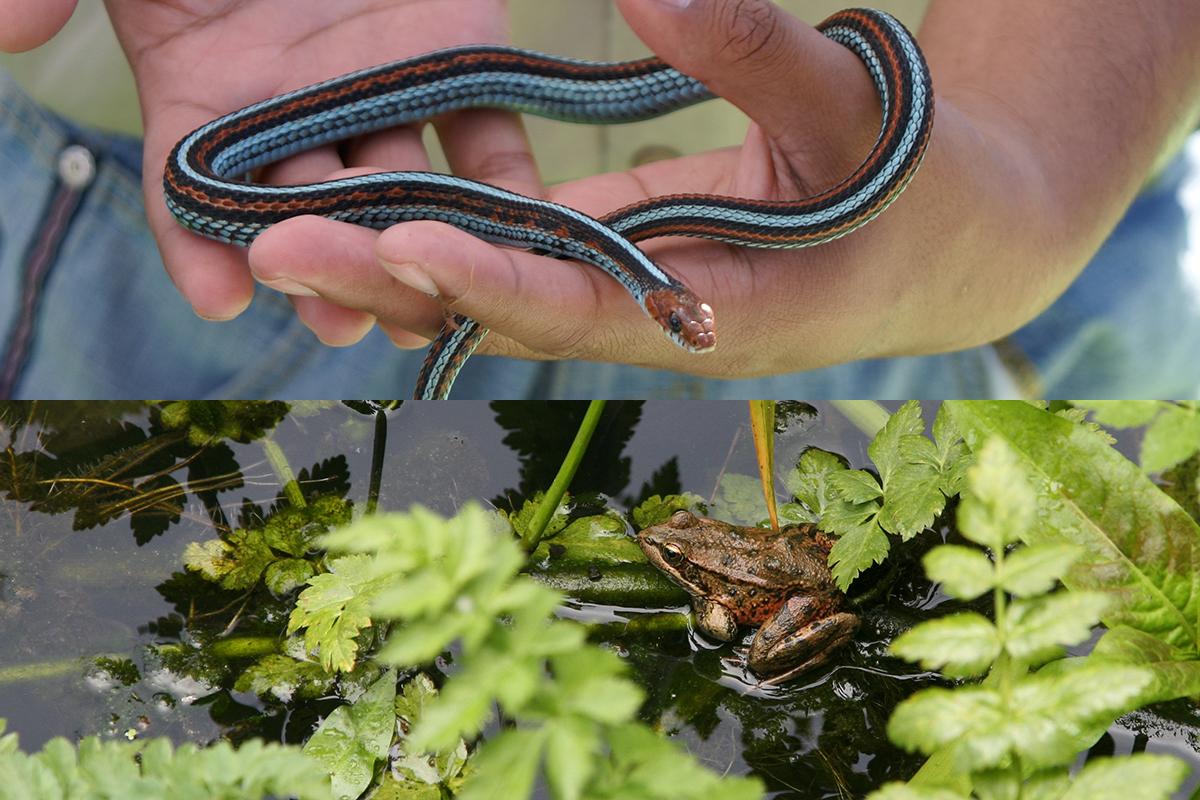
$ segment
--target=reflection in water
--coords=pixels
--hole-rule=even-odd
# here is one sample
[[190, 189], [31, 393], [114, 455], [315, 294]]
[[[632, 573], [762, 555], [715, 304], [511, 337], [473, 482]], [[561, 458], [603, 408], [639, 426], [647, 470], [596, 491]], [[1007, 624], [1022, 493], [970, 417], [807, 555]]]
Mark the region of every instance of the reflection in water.
[[[300, 404], [8, 403], [0, 406], [0, 642], [0, 714], [33, 750], [53, 735], [168, 735], [177, 740], [265, 738], [301, 742], [363, 675], [333, 676], [313, 661], [297, 660], [304, 647], [284, 631], [298, 588], [323, 567], [319, 535], [373, 505], [394, 511], [418, 502], [448, 515], [472, 498], [512, 512], [549, 485], [585, 411], [586, 403], [458, 403], [391, 406]], [[863, 628], [831, 668], [782, 687], [763, 688], [745, 668], [741, 641], [722, 646], [688, 630], [680, 615], [639, 612], [639, 597], [654, 610], [682, 606], [686, 599], [641, 561], [627, 513], [650, 497], [693, 492], [727, 520], [753, 523], [764, 516], [744, 403], [610, 403], [572, 488], [575, 518], [607, 510], [604, 534], [569, 530], [534, 554], [532, 572], [580, 599], [565, 614], [597, 623], [594, 636], [623, 654], [649, 697], [641, 715], [669, 731], [718, 771], [755, 772], [781, 797], [848, 797], [910, 774], [922, 759], [901, 753], [886, 741], [886, 720], [897, 702], [934, 679], [884, 655], [886, 643], [928, 613], [942, 614], [918, 565], [921, 552], [943, 539], [938, 532], [918, 537], [872, 581], [881, 589], [863, 595]], [[797, 404], [780, 408], [777, 454], [784, 465], [812, 446], [843, 453], [854, 467], [865, 466], [866, 439], [833, 410]], [[374, 632], [367, 628], [359, 645], [369, 649]]]

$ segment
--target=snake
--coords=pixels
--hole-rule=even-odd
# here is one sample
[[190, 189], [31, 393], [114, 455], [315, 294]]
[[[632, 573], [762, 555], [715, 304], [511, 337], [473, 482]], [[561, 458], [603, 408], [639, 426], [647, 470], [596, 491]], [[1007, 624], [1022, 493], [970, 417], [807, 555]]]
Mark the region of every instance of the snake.
[[[865, 66], [877, 92], [882, 112], [880, 132], [866, 158], [850, 176], [823, 192], [797, 200], [766, 200], [705, 194], [674, 194], [648, 198], [597, 218], [566, 206], [453, 175], [422, 171], [381, 172], [295, 186], [254, 183], [256, 169], [326, 144], [468, 108], [496, 108], [575, 123], [612, 124], [647, 120], [715, 97], [705, 85], [655, 57], [621, 62], [598, 62], [548, 55], [509, 46], [471, 45], [444, 49], [351, 73], [264, 100], [208, 122], [179, 141], [169, 155], [164, 174], [165, 203], [177, 221], [195, 234], [245, 247], [270, 225], [291, 217], [312, 214], [377, 229], [416, 219], [445, 222], [486, 241], [594, 265], [615, 279], [677, 345], [691, 352], [708, 352], [717, 345], [713, 308], [647, 257], [636, 243], [662, 236], [698, 237], [744, 247], [786, 249], [819, 245], [851, 233], [883, 212], [909, 184], [925, 156], [933, 125], [934, 97], [929, 68], [912, 33], [885, 11], [858, 8], [837, 12], [816, 27], [825, 37], [851, 50]], [[463, 314], [450, 313], [424, 359], [413, 396], [426, 399], [448, 397], [455, 378], [488, 330]]]

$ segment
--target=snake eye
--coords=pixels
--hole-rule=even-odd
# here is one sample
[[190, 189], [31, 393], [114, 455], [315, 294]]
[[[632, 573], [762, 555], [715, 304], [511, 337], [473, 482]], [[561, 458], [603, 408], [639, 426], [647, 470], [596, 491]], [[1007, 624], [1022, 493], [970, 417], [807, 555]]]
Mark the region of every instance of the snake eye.
[[673, 543], [669, 543], [663, 547], [664, 556], [667, 562], [673, 564], [679, 564], [683, 559], [683, 551], [679, 546]]
[[672, 312], [669, 317], [668, 321], [672, 331], [677, 334], [681, 332], [683, 326], [681, 320], [676, 312]]

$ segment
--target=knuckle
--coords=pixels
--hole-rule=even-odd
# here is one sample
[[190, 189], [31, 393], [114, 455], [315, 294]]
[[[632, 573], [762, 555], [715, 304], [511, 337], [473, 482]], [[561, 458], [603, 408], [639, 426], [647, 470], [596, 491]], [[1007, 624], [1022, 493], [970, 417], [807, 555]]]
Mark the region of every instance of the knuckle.
[[734, 63], [772, 61], [779, 55], [782, 42], [780, 27], [780, 16], [775, 6], [768, 0], [731, 0], [722, 5], [714, 19], [720, 34], [726, 40], [721, 52]]

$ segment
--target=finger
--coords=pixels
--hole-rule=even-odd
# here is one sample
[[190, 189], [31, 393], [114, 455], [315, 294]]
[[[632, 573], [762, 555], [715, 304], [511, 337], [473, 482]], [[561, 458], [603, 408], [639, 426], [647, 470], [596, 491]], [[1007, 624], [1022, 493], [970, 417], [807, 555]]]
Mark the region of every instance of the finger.
[[418, 288], [432, 284], [447, 311], [470, 316], [505, 337], [519, 343], [519, 347], [489, 336], [488, 352], [514, 354], [530, 351], [560, 358], [581, 358], [645, 363], [672, 360], [674, 348], [656, 325], [615, 281], [593, 268], [510, 249], [498, 248], [442, 223], [416, 222], [390, 227], [379, 236], [376, 250], [381, 266], [399, 281]]
[[357, 343], [371, 330], [375, 323], [374, 317], [368, 313], [342, 307], [318, 297], [295, 296], [290, 298], [299, 318], [318, 338], [324, 344], [335, 347], [346, 347]]
[[53, 37], [66, 23], [76, 7], [76, 0], [0, 0], [0, 16], [6, 21], [0, 27], [0, 51], [11, 53], [23, 52], [39, 46]]
[[421, 135], [421, 125], [408, 125], [357, 138], [343, 145], [342, 150], [345, 165], [353, 167], [366, 167], [391, 171], [429, 170], [430, 166]]
[[879, 130], [881, 110], [868, 70], [851, 51], [837, 44], [767, 0], [617, 0], [624, 17], [641, 39], [664, 60], [704, 83], [717, 94], [738, 106], [789, 154], [802, 153], [845, 160], [847, 152], [862, 160]]
[[[387, 330], [393, 339], [415, 346], [412, 340], [399, 335], [400, 330], [428, 338], [434, 336], [442, 324], [443, 314], [440, 304], [428, 295], [410, 288], [379, 268], [375, 256], [375, 244], [378, 234], [372, 230], [319, 217], [306, 216], [286, 220], [271, 227], [258, 238], [250, 249], [250, 267], [257, 279], [268, 285], [299, 286], [318, 295], [326, 301], [387, 322]], [[322, 339], [338, 331], [316, 331]], [[325, 318], [313, 316], [312, 321], [319, 323]]]
[[541, 197], [545, 193], [524, 127], [519, 117], [511, 113], [490, 109], [475, 109], [444, 115], [435, 121], [435, 127], [451, 170], [457, 175], [500, 186], [522, 194]]

